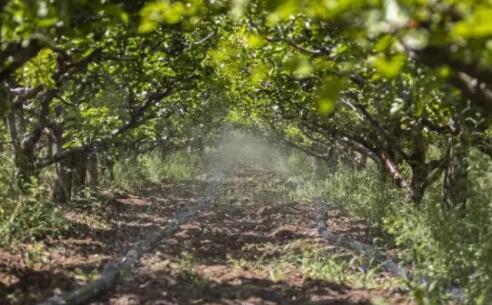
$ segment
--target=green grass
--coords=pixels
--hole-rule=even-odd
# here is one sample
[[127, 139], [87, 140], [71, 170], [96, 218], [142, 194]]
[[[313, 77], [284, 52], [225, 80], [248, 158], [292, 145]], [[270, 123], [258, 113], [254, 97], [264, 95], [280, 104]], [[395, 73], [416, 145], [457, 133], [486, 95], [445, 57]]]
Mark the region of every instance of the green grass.
[[133, 191], [151, 184], [157, 184], [167, 180], [179, 181], [192, 179], [200, 173], [201, 169], [201, 165], [200, 158], [196, 155], [183, 152], [176, 152], [163, 158], [159, 152], [151, 152], [146, 154], [123, 160], [116, 162], [114, 169], [114, 180], [107, 182], [110, 187], [129, 191]]
[[[418, 304], [445, 304], [445, 288], [452, 284], [462, 286], [468, 294], [467, 304], [483, 305], [492, 303], [492, 161], [478, 152], [471, 152], [470, 157], [469, 179], [472, 185], [465, 210], [445, 210], [442, 206], [442, 194], [437, 186], [430, 187], [419, 208], [406, 202], [403, 193], [384, 180], [374, 165], [370, 161], [365, 169], [359, 171], [339, 163], [337, 170], [333, 170], [300, 153], [282, 153], [272, 150], [263, 149], [261, 153], [254, 156], [249, 162], [276, 173], [279, 177], [254, 182], [255, 200], [276, 203], [287, 201], [308, 204], [318, 197], [339, 207], [349, 215], [364, 220], [379, 231], [382, 245], [397, 245], [400, 260], [412, 267], [417, 275], [426, 276], [429, 280], [428, 284], [409, 283]], [[59, 209], [50, 202], [49, 181], [32, 181], [32, 186], [27, 193], [20, 192], [13, 183], [15, 172], [11, 156], [0, 155], [0, 238], [4, 244], [17, 240], [35, 239], [52, 233], [66, 225]], [[379, 285], [377, 266], [373, 265], [363, 273], [358, 268], [369, 263], [359, 258], [348, 260], [329, 252], [292, 245], [289, 254], [281, 259], [275, 259], [267, 255], [254, 262], [231, 259], [230, 263], [263, 270], [274, 281], [280, 281], [287, 267], [293, 265], [312, 277], [349, 283], [356, 286], [373, 287]], [[137, 157], [119, 161], [114, 165], [115, 179], [104, 187], [132, 191], [150, 184], [170, 180], [176, 181], [194, 179], [205, 170], [200, 157], [183, 152], [174, 153], [164, 158], [154, 151]], [[269, 155], [269, 162], [257, 162], [262, 155]], [[243, 190], [234, 190], [233, 196], [237, 197]], [[248, 162], [247, 156], [241, 157], [240, 162]], [[245, 185], [245, 192], [249, 192], [250, 186]], [[237, 159], [238, 153], [234, 150], [233, 154]]]
[[[443, 209], [441, 191], [438, 185], [430, 187], [421, 204], [417, 207], [407, 202], [402, 191], [384, 181], [373, 164], [369, 163], [365, 169], [358, 170], [339, 164], [337, 171], [315, 168], [309, 157], [298, 154], [284, 156], [277, 161], [276, 170], [297, 185], [288, 192], [291, 200], [308, 203], [317, 197], [337, 206], [353, 217], [361, 218], [378, 229], [383, 245], [396, 245], [399, 249], [400, 260], [411, 265], [417, 277], [424, 276], [430, 280], [426, 283], [409, 283], [418, 304], [447, 304], [446, 288], [452, 284], [464, 288], [468, 296], [466, 304], [492, 304], [492, 163], [490, 159], [474, 150], [469, 157], [469, 178], [473, 189], [469, 191], [466, 209]], [[330, 260], [325, 261], [306, 256], [309, 262], [307, 270], [312, 270], [322, 276], [332, 277], [347, 266]], [[320, 171], [327, 174], [319, 175]]]
[[287, 272], [293, 268], [297, 270], [307, 278], [318, 279], [341, 284], [346, 284], [356, 288], [389, 288], [402, 287], [404, 284], [402, 279], [396, 278], [383, 277], [380, 269], [378, 265], [361, 257], [354, 256], [350, 253], [323, 247], [300, 240], [296, 240], [284, 245], [280, 246], [269, 243], [262, 245], [261, 250], [264, 255], [254, 260], [247, 260], [243, 258], [237, 259], [231, 256], [228, 257], [229, 264], [238, 268], [250, 270], [268, 277], [272, 281], [277, 282], [282, 281], [285, 277]]
[[54, 205], [51, 201], [51, 195], [48, 183], [42, 183], [38, 180], [34, 179], [30, 182], [30, 186], [25, 188], [27, 191], [23, 192], [17, 187], [15, 175], [16, 171], [12, 160], [12, 156], [3, 154], [0, 157], [0, 244], [4, 246], [8, 245], [15, 241], [23, 241], [43, 237], [49, 234], [54, 234], [58, 230], [69, 226], [62, 215], [61, 210]]
[[301, 262], [300, 267], [303, 273], [313, 278], [317, 278], [330, 281], [335, 281], [339, 283], [344, 283], [356, 288], [392, 288], [402, 286], [403, 282], [400, 278], [383, 277], [379, 265], [362, 257], [349, 254], [339, 253], [322, 249], [316, 250], [309, 250], [302, 253]]
[[[26, 192], [22, 192], [16, 184], [16, 173], [12, 155], [0, 154], [0, 244], [4, 246], [16, 241], [23, 241], [42, 238], [48, 235], [53, 235], [68, 227], [68, 221], [64, 218], [61, 207], [56, 206], [51, 199], [52, 172], [48, 170], [38, 179], [32, 179]], [[201, 170], [200, 158], [194, 155], [178, 152], [162, 158], [156, 151], [137, 157], [119, 160], [114, 167], [114, 181], [105, 180], [99, 191], [104, 191], [108, 189], [117, 189], [131, 191], [167, 180], [180, 181], [194, 178]], [[103, 203], [103, 198], [89, 189], [83, 189], [82, 191], [74, 195], [74, 200], [82, 202], [90, 211], [95, 212]]]
[[188, 180], [197, 176], [201, 169], [200, 157], [194, 154], [190, 154], [182, 152], [176, 152], [163, 159], [158, 153], [152, 153], [145, 155], [140, 158], [140, 161], [147, 175], [149, 180], [155, 183], [161, 182], [161, 181], [166, 179], [178, 181], [181, 180]]

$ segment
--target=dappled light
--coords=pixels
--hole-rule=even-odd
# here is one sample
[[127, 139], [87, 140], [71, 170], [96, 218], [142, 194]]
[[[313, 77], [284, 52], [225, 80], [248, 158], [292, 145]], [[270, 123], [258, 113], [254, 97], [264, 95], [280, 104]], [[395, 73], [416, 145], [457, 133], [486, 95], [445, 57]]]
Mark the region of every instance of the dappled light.
[[101, 304], [122, 305], [254, 304], [492, 305], [492, 2], [485, 0], [141, 0], [0, 0], [0, 251], [0, 305], [62, 305]]

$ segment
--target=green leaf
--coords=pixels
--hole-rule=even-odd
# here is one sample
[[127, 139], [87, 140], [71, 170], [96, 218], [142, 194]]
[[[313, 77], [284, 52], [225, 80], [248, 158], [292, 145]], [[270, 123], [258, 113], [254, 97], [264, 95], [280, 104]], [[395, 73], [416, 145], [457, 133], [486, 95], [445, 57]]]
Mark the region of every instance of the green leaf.
[[284, 1], [280, 0], [269, 0], [265, 1], [266, 5], [265, 4], [267, 11], [271, 12], [276, 10], [282, 3]]
[[125, 24], [128, 23], [129, 17], [127, 13], [118, 5], [114, 4], [109, 4], [104, 7], [104, 11], [106, 15], [115, 17]]
[[154, 31], [159, 25], [160, 24], [156, 22], [148, 19], [143, 19], [140, 23], [139, 27], [138, 28], [138, 32], [143, 33], [148, 33]]
[[466, 38], [479, 38], [486, 37], [492, 35], [492, 8], [483, 6], [478, 6], [473, 12], [470, 16], [455, 24], [451, 31], [451, 37], [455, 39]]
[[393, 78], [399, 74], [404, 65], [406, 61], [406, 54], [401, 53], [389, 58], [385, 56], [378, 56], [374, 62], [374, 66], [378, 74], [386, 78]]
[[231, 9], [230, 13], [231, 15], [234, 19], [238, 19], [242, 17], [244, 13], [244, 11], [248, 3], [248, 0], [232, 0], [231, 3]]
[[316, 95], [316, 102], [319, 114], [324, 115], [331, 113], [335, 109], [337, 101], [340, 96], [341, 91], [347, 87], [347, 83], [346, 79], [333, 76], [330, 76], [325, 79], [322, 86]]
[[252, 68], [251, 77], [251, 82], [253, 86], [259, 86], [268, 76], [268, 71], [267, 66], [261, 63], [257, 65], [256, 65]]
[[55, 86], [55, 82], [52, 77], [53, 72], [56, 70], [56, 56], [55, 52], [48, 48], [44, 48], [36, 56], [32, 58], [21, 67], [17, 72], [18, 79], [21, 84], [27, 86], [31, 87], [44, 86], [51, 87]]
[[147, 33], [152, 31], [156, 29], [161, 23], [174, 24], [179, 23], [182, 19], [185, 16], [192, 12], [196, 12], [196, 7], [191, 6], [189, 7], [190, 11], [187, 13], [187, 8], [183, 3], [179, 1], [176, 2], [162, 1], [161, 1], [147, 3], [141, 10], [140, 13], [141, 18], [140, 23], [138, 30], [141, 33]]
[[54, 25], [58, 22], [58, 18], [44, 18], [36, 21], [36, 22], [38, 26], [43, 28], [50, 27]]
[[259, 48], [263, 47], [266, 43], [266, 41], [264, 37], [260, 35], [256, 34], [250, 34], [245, 37], [246, 46], [252, 49]]
[[392, 44], [394, 41], [394, 40], [393, 36], [389, 35], [385, 35], [379, 39], [374, 46], [374, 51], [379, 53], [382, 52], [386, 51]]
[[294, 0], [287, 0], [283, 1], [273, 0], [275, 1], [270, 0], [268, 7], [272, 11], [267, 17], [267, 26], [274, 26], [280, 22], [287, 19], [291, 16], [298, 12], [299, 2]]
[[320, 114], [325, 115], [331, 113], [335, 108], [336, 103], [331, 99], [322, 98], [318, 100], [318, 110]]
[[309, 76], [314, 72], [314, 68], [310, 61], [308, 57], [303, 55], [297, 54], [289, 54], [284, 58], [283, 63], [283, 68], [290, 74], [299, 79], [305, 78]]
[[421, 117], [423, 114], [425, 107], [425, 101], [422, 99], [417, 99], [414, 104], [414, 113], [416, 117]]

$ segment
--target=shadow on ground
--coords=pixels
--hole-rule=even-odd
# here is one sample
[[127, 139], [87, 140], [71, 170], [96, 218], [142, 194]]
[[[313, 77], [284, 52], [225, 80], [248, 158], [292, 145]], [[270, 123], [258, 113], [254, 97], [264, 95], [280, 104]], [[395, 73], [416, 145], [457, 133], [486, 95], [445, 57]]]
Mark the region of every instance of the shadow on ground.
[[[134, 304], [158, 305], [195, 304], [300, 304], [319, 305], [343, 304], [347, 305], [368, 304], [379, 298], [384, 299], [387, 305], [409, 304], [407, 298], [384, 290], [356, 289], [343, 284], [311, 278], [294, 265], [287, 265], [279, 277], [267, 262], [284, 259], [286, 248], [296, 243], [323, 249], [328, 245], [319, 238], [313, 224], [314, 210], [308, 206], [282, 199], [272, 187], [273, 174], [244, 167], [228, 179], [209, 208], [190, 223], [182, 226], [180, 231], [172, 238], [163, 241], [160, 247], [142, 258], [133, 273], [125, 275], [113, 290], [93, 300], [91, 304], [127, 305]], [[176, 183], [167, 182], [142, 191], [137, 194], [120, 196], [108, 201], [99, 210], [89, 212], [82, 206], [76, 206], [66, 210], [67, 219], [72, 223], [70, 230], [61, 234], [61, 238], [44, 240], [42, 254], [28, 265], [24, 253], [31, 251], [33, 244], [23, 244], [16, 249], [0, 250], [0, 258], [6, 258], [0, 265], [0, 303], [9, 305], [30, 304], [48, 297], [54, 293], [80, 286], [86, 281], [76, 276], [76, 271], [88, 274], [100, 269], [106, 261], [117, 259], [136, 243], [146, 239], [152, 232], [174, 218], [177, 212], [196, 203], [206, 186], [204, 181], [183, 181]], [[363, 240], [368, 238], [365, 225], [339, 215], [332, 215], [329, 225], [335, 233], [340, 232]]]

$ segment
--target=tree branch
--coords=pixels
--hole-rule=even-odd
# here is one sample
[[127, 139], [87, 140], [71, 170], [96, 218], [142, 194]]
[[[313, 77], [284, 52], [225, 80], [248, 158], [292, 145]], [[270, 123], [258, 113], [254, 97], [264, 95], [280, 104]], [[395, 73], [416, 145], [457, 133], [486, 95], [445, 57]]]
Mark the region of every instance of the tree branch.
[[156, 93], [148, 97], [142, 106], [135, 110], [128, 121], [118, 128], [114, 130], [108, 135], [81, 146], [60, 152], [52, 156], [36, 162], [36, 166], [40, 169], [68, 158], [79, 153], [86, 153], [102, 149], [116, 140], [118, 136], [132, 129], [137, 127], [143, 123], [140, 119], [150, 107], [172, 93], [172, 89], [167, 89], [159, 93]]

